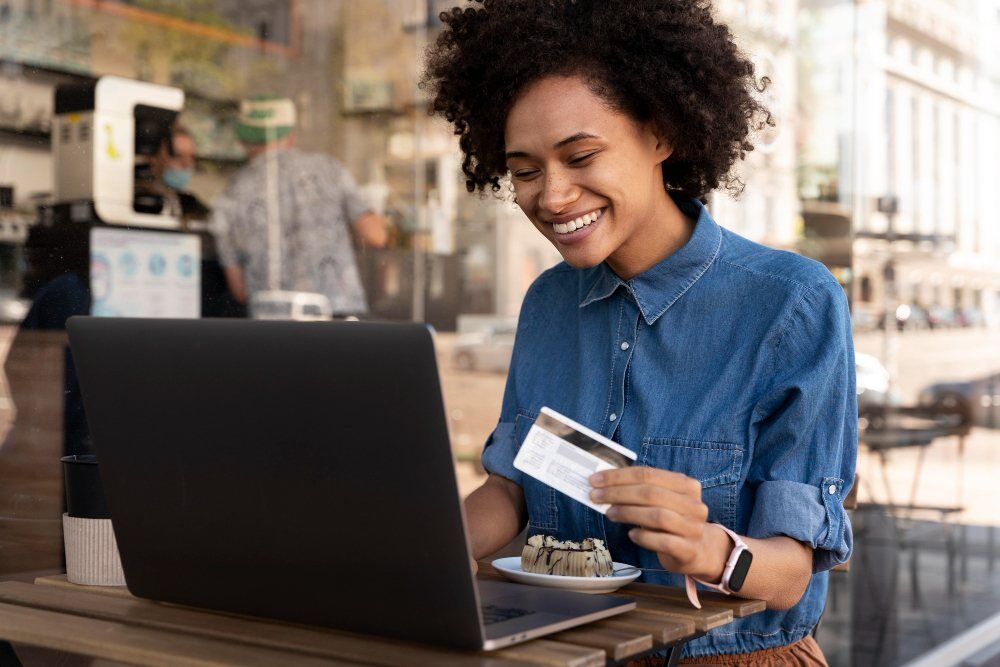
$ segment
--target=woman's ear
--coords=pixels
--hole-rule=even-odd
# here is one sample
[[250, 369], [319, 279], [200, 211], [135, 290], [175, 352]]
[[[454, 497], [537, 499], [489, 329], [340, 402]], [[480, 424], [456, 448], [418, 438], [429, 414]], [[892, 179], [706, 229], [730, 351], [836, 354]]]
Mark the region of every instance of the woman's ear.
[[660, 164], [672, 155], [673, 151], [673, 146], [669, 139], [662, 130], [651, 121], [647, 121], [642, 124], [641, 128], [646, 144], [651, 150], [656, 160], [656, 164]]
[[649, 129], [655, 142], [655, 146], [654, 150], [657, 158], [658, 163], [662, 163], [671, 156], [674, 150], [672, 143], [660, 129], [649, 123]]

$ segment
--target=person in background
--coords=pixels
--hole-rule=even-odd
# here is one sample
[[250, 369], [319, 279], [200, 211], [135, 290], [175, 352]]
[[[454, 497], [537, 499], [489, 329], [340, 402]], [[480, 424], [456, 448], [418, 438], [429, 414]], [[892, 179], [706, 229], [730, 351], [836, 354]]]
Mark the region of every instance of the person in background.
[[196, 170], [196, 142], [190, 131], [184, 125], [174, 124], [168, 136], [164, 137], [156, 154], [150, 156], [149, 161], [151, 182], [147, 188], [163, 197], [167, 206], [186, 223], [193, 220], [205, 220], [208, 216], [209, 208], [187, 189]]
[[193, 135], [184, 125], [174, 124], [168, 136], [163, 139], [157, 152], [149, 160], [151, 181], [146, 190], [162, 197], [164, 202], [181, 221], [182, 231], [197, 234], [201, 240], [201, 317], [246, 317], [246, 307], [231, 294], [217, 254], [215, 238], [208, 229], [209, 208], [195, 195], [187, 190], [196, 168], [196, 143]]
[[236, 133], [248, 152], [249, 161], [214, 204], [210, 223], [218, 242], [219, 257], [234, 297], [244, 304], [255, 293], [268, 290], [286, 290], [318, 293], [327, 296], [335, 316], [364, 315], [368, 308], [354, 254], [352, 231], [363, 247], [384, 247], [387, 240], [386, 219], [372, 211], [345, 167], [327, 155], [303, 152], [295, 148], [296, 108], [288, 98], [258, 97], [243, 101]]

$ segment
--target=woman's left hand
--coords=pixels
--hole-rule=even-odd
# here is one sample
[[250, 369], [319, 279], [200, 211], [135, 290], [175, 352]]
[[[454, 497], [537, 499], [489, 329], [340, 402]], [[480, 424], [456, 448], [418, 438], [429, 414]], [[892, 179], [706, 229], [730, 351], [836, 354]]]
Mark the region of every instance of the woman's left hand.
[[725, 563], [725, 555], [719, 556], [720, 543], [714, 539], [719, 531], [711, 530], [707, 521], [708, 509], [701, 499], [701, 485], [697, 480], [679, 473], [647, 467], [636, 466], [600, 472], [590, 477], [592, 487], [591, 500], [596, 503], [606, 503], [611, 505], [607, 513], [608, 518], [616, 522], [636, 525], [629, 532], [630, 539], [641, 547], [656, 552], [663, 567], [673, 572], [690, 575], [708, 580], [718, 580]]

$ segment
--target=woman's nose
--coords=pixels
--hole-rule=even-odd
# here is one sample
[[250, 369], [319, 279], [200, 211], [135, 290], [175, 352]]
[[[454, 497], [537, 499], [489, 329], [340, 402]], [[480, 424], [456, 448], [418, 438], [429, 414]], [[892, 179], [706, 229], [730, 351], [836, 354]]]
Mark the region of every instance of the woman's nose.
[[571, 180], [560, 174], [546, 175], [538, 205], [548, 212], [556, 214], [564, 211], [572, 205], [578, 197], [578, 189]]

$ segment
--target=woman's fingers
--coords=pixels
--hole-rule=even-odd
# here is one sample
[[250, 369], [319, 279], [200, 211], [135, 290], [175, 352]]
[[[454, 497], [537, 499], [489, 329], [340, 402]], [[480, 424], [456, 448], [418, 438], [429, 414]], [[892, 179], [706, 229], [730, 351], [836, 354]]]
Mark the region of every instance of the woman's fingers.
[[642, 484], [638, 485], [612, 486], [591, 490], [591, 500], [596, 503], [604, 503], [612, 505], [628, 505], [658, 507], [669, 509], [677, 513], [703, 521], [707, 520], [708, 510], [706, 505], [702, 503], [699, 496], [694, 497], [673, 491], [662, 487]]
[[679, 473], [639, 466], [610, 470], [595, 474], [590, 479], [592, 485], [591, 498], [593, 502], [609, 504], [608, 518], [614, 521], [637, 526], [629, 531], [629, 538], [639, 546], [656, 553], [665, 568], [679, 572], [686, 572], [698, 558], [709, 510], [701, 499], [701, 485], [697, 480]]
[[688, 538], [643, 528], [634, 528], [629, 531], [629, 538], [638, 546], [657, 553], [668, 568], [681, 570], [685, 564], [693, 562], [697, 555], [694, 542]]
[[681, 494], [663, 487], [647, 484], [634, 484], [632, 485], [619, 485], [601, 488], [596, 488], [591, 491], [591, 500], [598, 503], [648, 505], [671, 505], [676, 503], [682, 498]]
[[631, 467], [608, 470], [593, 474], [588, 480], [595, 489], [625, 485], [655, 486], [670, 490], [685, 495], [693, 495], [700, 496], [701, 486], [698, 481], [681, 473], [642, 466]]
[[652, 530], [670, 533], [690, 538], [699, 538], [705, 524], [702, 520], [693, 519], [669, 508], [627, 505], [615, 505], [610, 508], [607, 513], [608, 518], [619, 523], [631, 524]]

